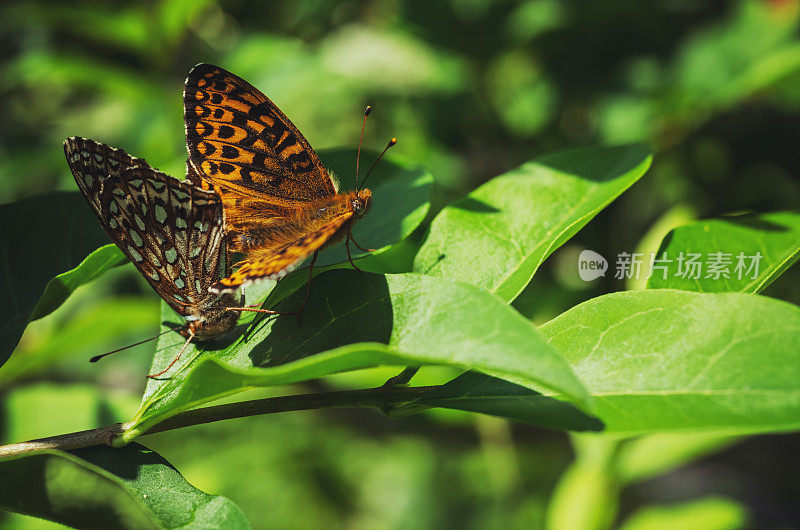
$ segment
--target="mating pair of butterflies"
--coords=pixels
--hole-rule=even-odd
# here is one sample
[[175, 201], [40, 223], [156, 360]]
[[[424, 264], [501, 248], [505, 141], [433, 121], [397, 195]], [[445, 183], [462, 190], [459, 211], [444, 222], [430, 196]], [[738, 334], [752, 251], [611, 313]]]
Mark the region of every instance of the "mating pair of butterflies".
[[[236, 75], [213, 65], [199, 64], [188, 74], [183, 97], [188, 152], [187, 180], [180, 181], [151, 167], [146, 161], [109, 146], [85, 138], [71, 137], [63, 143], [67, 160], [78, 185], [109, 236], [129, 258], [163, 299], [188, 322], [182, 335], [204, 341], [232, 329], [244, 304], [238, 288], [255, 280], [280, 278], [311, 254], [346, 236], [349, 246], [352, 224], [367, 212], [372, 199], [369, 189], [338, 194], [334, 182], [309, 144], [288, 118], [260, 91]], [[230, 275], [229, 252], [240, 252], [247, 256]]]

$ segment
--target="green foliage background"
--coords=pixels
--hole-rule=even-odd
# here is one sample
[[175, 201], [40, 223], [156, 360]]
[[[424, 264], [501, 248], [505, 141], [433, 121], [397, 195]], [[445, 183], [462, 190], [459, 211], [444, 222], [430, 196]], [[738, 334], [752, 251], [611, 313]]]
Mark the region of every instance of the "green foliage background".
[[[200, 61], [221, 64], [263, 90], [288, 114], [316, 149], [356, 145], [363, 106], [374, 105], [365, 144], [377, 149], [392, 135], [401, 140], [389, 157], [423, 166], [434, 175], [433, 211], [486, 181], [540, 155], [566, 148], [644, 142], [657, 151], [650, 173], [543, 264], [536, 280], [513, 305], [539, 325], [579, 302], [627, 287], [611, 277], [588, 284], [577, 279], [576, 254], [587, 247], [611, 257], [622, 251], [654, 250], [671, 227], [686, 224], [672, 241], [693, 239], [691, 221], [740, 210], [795, 210], [800, 199], [798, 133], [800, 126], [800, 8], [796, 0], [718, 2], [593, 2], [454, 0], [435, 2], [309, 0], [261, 3], [168, 0], [157, 2], [6, 3], [0, 9], [2, 113], [0, 119], [0, 201], [9, 202], [48, 191], [76, 189], [60, 148], [65, 136], [81, 135], [122, 147], [172, 175], [182, 175], [185, 156], [180, 101], [183, 78]], [[567, 470], [573, 457], [566, 435], [492, 417], [438, 410], [395, 422], [369, 410], [305, 412], [237, 420], [150, 436], [143, 442], [164, 457], [201, 491], [233, 499], [255, 528], [507, 528], [544, 526], [549, 500], [575, 480], [603, 500], [602, 443], [575, 439], [581, 457]], [[158, 300], [129, 264], [79, 289], [58, 311], [28, 327], [11, 361], [0, 370], [3, 442], [99, 426], [133, 416], [153, 352], [146, 345], [95, 366], [86, 358], [153, 334], [159, 325]], [[752, 439], [663, 477], [643, 471], [654, 455], [676, 451], [675, 462], [691, 460], [671, 441], [650, 437], [618, 464], [619, 488], [626, 488], [618, 518], [628, 528], [678, 527], [681, 520], [711, 520], [714, 528], [736, 528], [745, 518], [762, 528], [800, 526], [796, 499], [800, 484], [784, 472], [797, 466], [799, 438], [787, 435]], [[378, 385], [397, 371], [379, 367], [285, 388], [253, 391], [251, 397]], [[764, 292], [781, 300], [800, 302], [800, 280], [791, 269]], [[459, 372], [431, 367], [415, 378], [415, 384], [443, 383]], [[0, 524], [11, 529], [49, 526], [37, 519], [3, 514]], [[726, 446], [727, 439], [700, 440], [710, 448]], [[738, 241], [749, 236], [712, 226]], [[36, 244], [58, 249], [44, 235]], [[9, 258], [22, 264], [32, 256], [14, 255]]]

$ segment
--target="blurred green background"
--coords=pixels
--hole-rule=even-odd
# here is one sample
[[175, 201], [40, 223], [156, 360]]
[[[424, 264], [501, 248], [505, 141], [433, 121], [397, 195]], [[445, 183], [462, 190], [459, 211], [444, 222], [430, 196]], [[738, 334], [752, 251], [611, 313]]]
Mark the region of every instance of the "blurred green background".
[[[552, 257], [514, 306], [539, 323], [578, 302], [627, 285], [610, 278], [589, 284], [577, 280], [577, 253], [589, 247], [611, 258], [622, 251], [654, 250], [667, 230], [688, 220], [744, 210], [796, 209], [800, 196], [800, 49], [798, 0], [749, 1], [591, 2], [545, 0], [340, 1], [320, 0], [263, 2], [188, 0], [108, 3], [95, 0], [70, 3], [5, 2], [0, 10], [0, 94], [0, 203], [52, 190], [76, 190], [60, 145], [67, 135], [87, 136], [122, 148], [173, 175], [182, 175], [185, 157], [181, 102], [182, 81], [194, 63], [211, 62], [235, 72], [266, 93], [292, 119], [316, 149], [356, 145], [364, 105], [374, 106], [364, 145], [378, 150], [393, 135], [400, 141], [390, 156], [427, 166], [436, 178], [435, 208], [535, 156], [575, 146], [646, 142], [657, 151], [651, 173]], [[544, 525], [547, 502], [573, 455], [568, 436], [492, 418], [439, 411], [395, 422], [369, 410], [304, 412], [247, 419], [150, 436], [141, 440], [173, 463], [195, 486], [238, 502], [255, 528], [538, 528]], [[12, 359], [0, 372], [2, 442], [93, 427], [130, 417], [141, 393], [152, 349], [145, 345], [95, 367], [86, 358], [152, 334], [158, 327], [158, 299], [129, 264], [80, 289], [61, 310], [29, 327]], [[618, 521], [641, 516], [643, 507], [708, 498], [727, 499], [710, 511], [730, 527], [800, 528], [800, 481], [790, 471], [800, 465], [800, 437], [751, 438], [715, 455], [623, 490]], [[313, 385], [274, 389], [275, 394], [378, 385], [393, 373], [379, 370], [333, 377]], [[800, 302], [800, 277], [791, 270], [767, 291], [769, 295]], [[36, 528], [53, 525], [22, 516], [0, 515], [3, 528]], [[444, 380], [451, 373], [429, 369], [413, 381], [420, 384]]]

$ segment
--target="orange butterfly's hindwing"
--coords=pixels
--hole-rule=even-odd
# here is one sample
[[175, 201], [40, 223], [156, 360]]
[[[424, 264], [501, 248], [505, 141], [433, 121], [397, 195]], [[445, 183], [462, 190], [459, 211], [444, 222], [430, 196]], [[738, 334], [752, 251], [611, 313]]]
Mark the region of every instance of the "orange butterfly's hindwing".
[[284, 246], [268, 254], [259, 256], [258, 260], [245, 260], [241, 267], [227, 278], [221, 280], [211, 287], [212, 292], [220, 293], [229, 292], [254, 281], [266, 279], [278, 279], [289, 273], [301, 262], [311, 254], [329, 243], [334, 236], [348, 221], [352, 221], [353, 213], [348, 211], [338, 215], [321, 226]]

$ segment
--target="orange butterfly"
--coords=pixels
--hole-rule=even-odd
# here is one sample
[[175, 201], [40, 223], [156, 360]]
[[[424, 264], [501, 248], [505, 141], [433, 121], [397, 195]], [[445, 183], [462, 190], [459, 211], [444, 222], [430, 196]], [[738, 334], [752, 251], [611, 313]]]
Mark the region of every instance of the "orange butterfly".
[[[213, 187], [222, 199], [230, 250], [244, 253], [246, 257], [235, 272], [212, 285], [211, 292], [228, 292], [256, 280], [281, 278], [313, 252], [312, 269], [319, 251], [345, 238], [349, 257], [352, 226], [370, 209], [372, 194], [368, 188], [338, 194], [336, 184], [308, 142], [290, 120], [260, 91], [239, 77], [219, 67], [200, 63], [188, 75], [183, 96], [187, 146], [189, 154], [187, 173], [193, 182]], [[393, 138], [386, 149], [397, 142]], [[368, 251], [354, 242], [359, 249]]]

